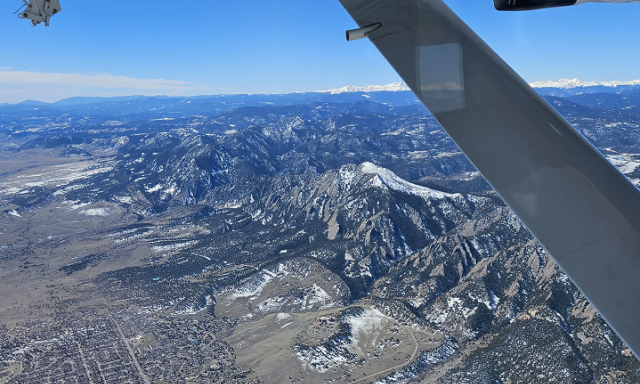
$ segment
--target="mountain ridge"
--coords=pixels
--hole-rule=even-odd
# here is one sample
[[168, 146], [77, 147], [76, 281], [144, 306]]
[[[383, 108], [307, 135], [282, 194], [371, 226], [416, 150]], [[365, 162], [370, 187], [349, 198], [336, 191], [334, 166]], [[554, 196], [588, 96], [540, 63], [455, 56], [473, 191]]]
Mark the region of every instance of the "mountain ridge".
[[[0, 106], [39, 106], [66, 107], [108, 102], [108, 103], [121, 102], [138, 102], [146, 100], [158, 99], [188, 102], [196, 101], [201, 103], [227, 99], [244, 98], [264, 99], [262, 103], [270, 104], [267, 99], [274, 97], [281, 98], [291, 98], [295, 99], [307, 95], [344, 95], [362, 93], [365, 98], [371, 94], [380, 93], [396, 93], [411, 92], [410, 88], [403, 81], [386, 84], [360, 86], [350, 85], [335, 89], [282, 93], [262, 93], [226, 94], [187, 96], [168, 96], [164, 95], [146, 96], [137, 95], [104, 97], [88, 97], [78, 96], [62, 99], [51, 103], [34, 100], [25, 100], [19, 103], [0, 103]], [[577, 78], [570, 79], [565, 78], [558, 80], [547, 80], [530, 82], [529, 85], [544, 95], [565, 97], [580, 94], [609, 93], [622, 93], [628, 91], [640, 91], [640, 79], [627, 81], [584, 81]]]
[[[24, 364], [11, 383], [44, 382], [48, 377], [101, 379], [100, 368], [125, 380], [133, 375], [124, 336], [151, 382], [181, 382], [187, 374], [194, 383], [345, 382], [380, 371], [379, 382], [487, 383], [512, 382], [638, 383], [640, 364], [494, 192], [422, 106], [396, 107], [393, 100], [416, 98], [384, 91], [364, 101], [361, 93], [348, 94], [354, 102], [339, 104], [345, 95], [326, 95], [331, 101], [281, 105], [241, 105], [242, 100], [218, 113], [185, 103], [167, 103], [164, 111], [123, 116], [105, 109], [97, 115], [87, 113], [99, 105], [76, 109], [8, 108], [0, 129], [0, 146], [6, 159], [0, 179], [0, 279], [2, 318], [29, 319], [10, 328], [0, 324], [0, 360]], [[557, 96], [546, 99], [635, 183], [640, 185], [640, 113], [606, 100], [591, 100], [591, 108]], [[146, 99], [131, 108], [157, 108], [156, 100]], [[84, 369], [79, 347], [90, 364]]]
[[552, 80], [542, 81], [536, 81], [529, 84], [534, 88], [559, 88], [568, 89], [582, 87], [602, 86], [607, 87], [615, 87], [629, 85], [631, 86], [640, 85], [640, 80], [622, 81], [606, 81], [602, 82], [594, 81], [583, 81], [577, 78], [571, 79], [564, 78], [556, 81]]

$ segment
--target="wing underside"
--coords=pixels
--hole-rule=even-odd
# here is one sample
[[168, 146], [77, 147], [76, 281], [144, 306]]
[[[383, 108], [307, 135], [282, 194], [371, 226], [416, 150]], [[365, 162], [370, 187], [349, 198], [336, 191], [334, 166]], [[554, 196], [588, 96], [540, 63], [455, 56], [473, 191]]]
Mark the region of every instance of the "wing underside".
[[487, 180], [635, 354], [640, 355], [640, 191], [577, 132], [440, 0], [340, 0], [360, 27], [381, 23], [382, 26], [367, 34], [369, 38]]

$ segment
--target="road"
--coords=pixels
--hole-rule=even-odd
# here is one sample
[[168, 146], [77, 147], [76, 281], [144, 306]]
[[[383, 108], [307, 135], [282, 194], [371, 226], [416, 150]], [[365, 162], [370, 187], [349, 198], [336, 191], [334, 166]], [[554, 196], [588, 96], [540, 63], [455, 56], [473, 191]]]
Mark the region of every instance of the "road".
[[89, 368], [87, 364], [85, 356], [81, 348], [81, 346], [78, 341], [74, 341], [78, 348], [82, 363], [86, 374], [90, 384], [94, 384], [91, 377]]
[[[136, 357], [118, 323], [112, 316], [111, 318], [112, 322], [116, 327], [119, 333], [121, 338], [127, 349], [134, 365], [140, 376], [145, 384], [151, 384], [149, 379], [147, 378], [138, 362]], [[103, 300], [105, 305], [109, 306], [105, 298], [103, 296]]]
[[134, 353], [129, 344], [125, 336], [116, 320], [112, 318], [111, 320], [112, 320], [118, 331], [129, 353], [133, 363], [139, 374], [145, 383], [146, 384], [151, 384], [149, 380], [144, 373], [136, 358]]

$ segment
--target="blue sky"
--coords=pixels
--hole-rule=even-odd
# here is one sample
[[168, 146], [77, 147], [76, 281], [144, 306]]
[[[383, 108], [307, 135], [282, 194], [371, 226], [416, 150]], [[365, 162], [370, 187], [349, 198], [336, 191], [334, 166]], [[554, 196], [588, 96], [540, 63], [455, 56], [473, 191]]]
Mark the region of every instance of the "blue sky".
[[[32, 27], [12, 14], [21, 4], [21, 0], [0, 0], [0, 102], [17, 102], [27, 99], [50, 101], [72, 96], [105, 96], [138, 94], [194, 95], [228, 93], [274, 93], [330, 89], [350, 85], [384, 84], [399, 81], [398, 77], [369, 41], [345, 42], [344, 31], [356, 26], [337, 0], [214, 0], [192, 3], [165, 0], [147, 1], [112, 1], [61, 0], [63, 11], [52, 19], [51, 27]], [[640, 25], [640, 4], [586, 4], [576, 7], [531, 12], [503, 13], [495, 11], [491, 0], [444, 0], [527, 81], [550, 80], [577, 77], [585, 81], [640, 80]]]

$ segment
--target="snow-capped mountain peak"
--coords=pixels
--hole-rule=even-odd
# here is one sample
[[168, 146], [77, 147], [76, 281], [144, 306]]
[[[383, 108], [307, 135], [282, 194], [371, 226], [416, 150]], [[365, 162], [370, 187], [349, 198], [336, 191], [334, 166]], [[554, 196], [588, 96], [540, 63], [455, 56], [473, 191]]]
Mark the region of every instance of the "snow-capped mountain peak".
[[347, 86], [337, 89], [321, 91], [319, 92], [327, 93], [336, 94], [352, 92], [376, 92], [385, 91], [389, 92], [410, 91], [409, 87], [403, 82], [398, 82], [384, 85], [372, 85], [360, 87], [356, 86]]
[[423, 197], [424, 198], [435, 198], [442, 199], [448, 196], [454, 196], [449, 194], [429, 188], [413, 184], [399, 177], [392, 171], [369, 162], [363, 162], [360, 167], [362, 173], [367, 174], [373, 174], [377, 175], [381, 183], [394, 190]]
[[[564, 78], [559, 80], [536, 81], [529, 84], [534, 88], [552, 88], [566, 90], [578, 89], [593, 87], [601, 87], [614, 88], [622, 86], [631, 87], [640, 86], [640, 80], [622, 81], [607, 81], [603, 82], [593, 81], [583, 81], [577, 78], [571, 79]], [[361, 93], [378, 92], [382, 91], [391, 92], [410, 91], [410, 88], [403, 82], [390, 83], [392, 84], [380, 85], [356, 86], [346, 86], [342, 88], [319, 91], [317, 92], [324, 93], [337, 94], [363, 92]]]
[[564, 78], [557, 81], [550, 80], [546, 81], [540, 81], [529, 83], [534, 88], [554, 88], [569, 89], [581, 87], [585, 87], [602, 86], [606, 87], [629, 86], [640, 85], [640, 80], [626, 81], [615, 81], [605, 82], [587, 81], [583, 81], [577, 78], [572, 79], [568, 79]]

